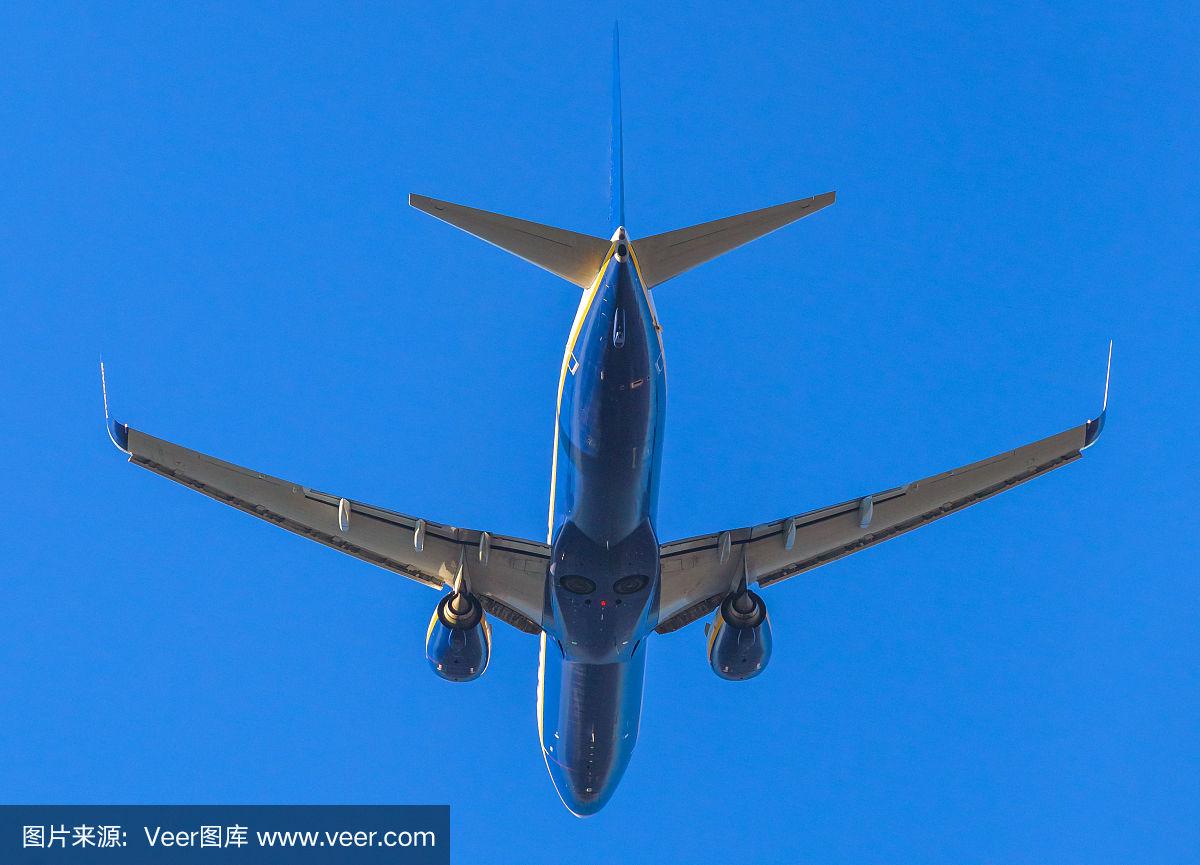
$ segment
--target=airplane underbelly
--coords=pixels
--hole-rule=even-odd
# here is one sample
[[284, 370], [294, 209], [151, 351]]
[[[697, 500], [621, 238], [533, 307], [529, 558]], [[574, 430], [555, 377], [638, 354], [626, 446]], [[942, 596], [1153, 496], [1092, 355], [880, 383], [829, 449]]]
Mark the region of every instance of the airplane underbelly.
[[558, 430], [558, 488], [556, 492], [556, 530], [569, 517], [586, 535], [598, 542], [618, 543], [646, 519], [653, 519], [657, 496], [656, 470], [661, 448], [661, 422], [665, 405], [665, 374], [643, 345], [634, 345], [632, 338], [617, 358], [606, 356], [599, 362], [582, 364], [565, 386]]
[[628, 661], [600, 665], [565, 661], [553, 637], [543, 636], [539, 681], [539, 726], [543, 754], [554, 785], [565, 805], [575, 814], [585, 817], [601, 809], [613, 794], [629, 762], [638, 735], [645, 667], [645, 639], [641, 642]]

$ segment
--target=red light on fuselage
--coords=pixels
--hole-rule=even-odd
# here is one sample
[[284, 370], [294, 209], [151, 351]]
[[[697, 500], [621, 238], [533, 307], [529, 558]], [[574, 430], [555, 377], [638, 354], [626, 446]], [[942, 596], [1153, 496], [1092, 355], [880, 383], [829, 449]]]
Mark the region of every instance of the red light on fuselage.
[[607, 603], [606, 600], [601, 600], [600, 602], [600, 606], [603, 607], [605, 607]]

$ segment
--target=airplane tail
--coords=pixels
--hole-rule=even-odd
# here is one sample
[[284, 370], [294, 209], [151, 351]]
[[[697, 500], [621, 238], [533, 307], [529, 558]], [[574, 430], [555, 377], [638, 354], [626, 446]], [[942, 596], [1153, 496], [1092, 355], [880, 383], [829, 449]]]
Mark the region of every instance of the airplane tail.
[[[463, 230], [586, 289], [593, 284], [617, 236], [616, 231], [625, 226], [623, 170], [623, 148], [619, 54], [619, 31], [614, 23], [610, 169], [610, 214], [614, 239], [608, 240], [413, 194], [408, 197], [410, 205]], [[835, 192], [828, 193], [631, 241], [634, 259], [645, 287], [650, 289], [682, 273], [834, 203]]]
[[[417, 195], [409, 194], [410, 205], [584, 288], [592, 286], [612, 246], [613, 241]], [[652, 288], [674, 277], [834, 203], [835, 192], [824, 194], [631, 241], [634, 256], [645, 288]]]

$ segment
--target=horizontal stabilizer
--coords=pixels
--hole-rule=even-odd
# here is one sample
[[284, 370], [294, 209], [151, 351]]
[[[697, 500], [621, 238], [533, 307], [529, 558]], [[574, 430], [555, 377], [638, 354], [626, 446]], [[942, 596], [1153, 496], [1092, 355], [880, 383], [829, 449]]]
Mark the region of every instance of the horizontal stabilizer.
[[559, 276], [583, 288], [589, 288], [594, 281], [612, 245], [611, 241], [548, 226], [495, 213], [442, 201], [415, 194], [409, 194], [410, 205]]
[[836, 192], [824, 194], [652, 236], [631, 242], [644, 284], [650, 289], [684, 272], [834, 203]]

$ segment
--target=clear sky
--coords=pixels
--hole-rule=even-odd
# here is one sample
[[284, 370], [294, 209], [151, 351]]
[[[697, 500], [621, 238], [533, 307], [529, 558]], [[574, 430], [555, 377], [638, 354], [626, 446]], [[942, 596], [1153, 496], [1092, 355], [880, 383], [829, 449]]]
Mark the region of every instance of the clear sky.
[[[1181, 863], [1200, 859], [1197, 481], [1199, 19], [1194, 4], [805, 4], [600, 4], [280, 5], [249, 13], [239, 4], [5, 4], [0, 14], [0, 154], [4, 536], [0, 549], [0, 802], [449, 802], [456, 858], [460, 862]], [[600, 816], [580, 822], [558, 803], [539, 753], [535, 724], [536, 640], [498, 625], [489, 674], [469, 687], [436, 680], [422, 655], [435, 593], [265, 525], [125, 464], [103, 434], [96, 358], [104, 352], [115, 414], [143, 430], [310, 486], [453, 524], [541, 539], [545, 531], [555, 384], [578, 289], [406, 207], [410, 190], [581, 231], [606, 235], [610, 28], [622, 19], [628, 224], [634, 237], [835, 189], [837, 205], [658, 289], [671, 383], [658, 529], [663, 540], [776, 518], [910, 481], [1069, 428], [1099, 410], [1107, 339], [1116, 339], [1109, 426], [1083, 461], [920, 531], [766, 591], [777, 645], [769, 672], [748, 684], [722, 683], [707, 669], [700, 624], [650, 643], [641, 739], [619, 792]]]

